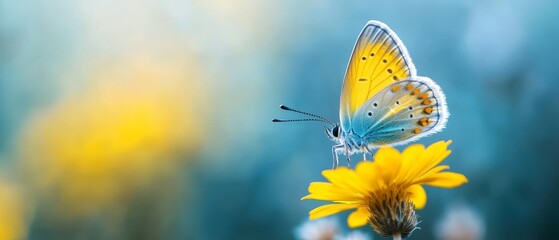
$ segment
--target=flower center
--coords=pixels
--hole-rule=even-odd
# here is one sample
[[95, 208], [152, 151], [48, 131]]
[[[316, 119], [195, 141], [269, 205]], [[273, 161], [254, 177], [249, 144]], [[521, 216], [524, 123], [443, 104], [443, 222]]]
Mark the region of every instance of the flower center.
[[369, 211], [371, 212], [371, 216], [369, 219], [369, 224], [379, 233], [384, 236], [392, 236], [396, 234], [401, 234], [402, 237], [407, 237], [412, 231], [416, 229], [418, 216], [415, 213], [415, 207], [412, 201], [407, 198], [409, 194], [407, 192], [405, 188], [395, 185], [391, 185], [387, 187], [371, 194], [371, 198], [369, 200]]

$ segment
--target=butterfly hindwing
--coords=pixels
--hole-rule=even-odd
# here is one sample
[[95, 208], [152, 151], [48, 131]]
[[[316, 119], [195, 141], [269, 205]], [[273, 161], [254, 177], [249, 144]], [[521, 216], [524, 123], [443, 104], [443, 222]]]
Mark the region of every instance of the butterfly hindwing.
[[402, 144], [439, 131], [446, 125], [448, 114], [445, 97], [439, 86], [433, 81], [426, 77], [413, 77], [393, 83], [383, 89], [361, 106], [357, 111], [352, 121], [352, 125], [353, 131], [372, 147], [390, 144]]
[[383, 23], [378, 21], [370, 21], [364, 28], [358, 38], [349, 61], [342, 89], [340, 104], [340, 117], [342, 128], [347, 132], [351, 127], [351, 120], [359, 108], [369, 99], [374, 96], [387, 86], [406, 78], [416, 76], [416, 70], [413, 64], [406, 48], [396, 34], [387, 26]]

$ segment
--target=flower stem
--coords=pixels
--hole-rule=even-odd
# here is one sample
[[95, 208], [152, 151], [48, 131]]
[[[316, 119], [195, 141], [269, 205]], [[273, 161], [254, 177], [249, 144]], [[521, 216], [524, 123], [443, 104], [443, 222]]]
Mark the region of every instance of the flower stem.
[[393, 236], [393, 240], [401, 240], [402, 238], [401, 239], [401, 234], [399, 233], [395, 233]]

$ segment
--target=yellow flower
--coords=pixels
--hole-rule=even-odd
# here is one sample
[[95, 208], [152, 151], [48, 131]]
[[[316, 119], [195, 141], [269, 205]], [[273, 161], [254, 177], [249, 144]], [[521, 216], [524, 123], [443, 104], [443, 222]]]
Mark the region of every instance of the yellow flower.
[[420, 209], [425, 206], [427, 198], [423, 185], [446, 188], [454, 188], [467, 182], [467, 178], [462, 174], [444, 171], [450, 166], [438, 165], [452, 152], [446, 148], [452, 141], [441, 141], [431, 145], [427, 148], [419, 144], [410, 145], [402, 153], [391, 147], [382, 148], [376, 153], [374, 162], [360, 162], [354, 170], [343, 167], [323, 171], [322, 175], [331, 182], [314, 182], [310, 184], [309, 189], [310, 194], [302, 198], [302, 200], [311, 199], [329, 201], [334, 203], [317, 207], [310, 212], [310, 219], [317, 219], [338, 213], [343, 211], [355, 209], [349, 216], [347, 220], [348, 225], [352, 228], [364, 226], [368, 223], [380, 234], [386, 236], [397, 234], [406, 237], [417, 227], [417, 218], [414, 209]]

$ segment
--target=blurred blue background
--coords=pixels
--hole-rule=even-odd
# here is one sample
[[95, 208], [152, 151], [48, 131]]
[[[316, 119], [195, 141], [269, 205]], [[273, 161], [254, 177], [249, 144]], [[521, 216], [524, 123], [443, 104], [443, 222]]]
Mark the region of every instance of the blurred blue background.
[[[424, 1], [372, 1], [218, 0], [18, 1], [0, 0], [0, 212], [0, 239], [295, 239], [294, 230], [308, 218], [308, 211], [320, 203], [300, 200], [311, 181], [323, 181], [320, 172], [331, 167], [330, 145], [320, 123], [273, 124], [270, 119], [297, 117], [276, 108], [281, 103], [337, 120], [340, 88], [346, 65], [357, 35], [368, 20], [375, 19], [387, 23], [405, 43], [420, 75], [432, 77], [445, 91], [451, 115], [446, 130], [421, 140], [424, 145], [451, 138], [453, 154], [446, 160], [454, 171], [466, 174], [470, 183], [453, 190], [427, 188], [428, 200], [426, 208], [418, 212], [422, 221], [412, 239], [439, 239], [446, 213], [456, 206], [467, 206], [477, 214], [478, 227], [485, 239], [546, 239], [555, 236], [559, 175], [559, 139], [554, 135], [559, 129], [559, 73], [555, 58], [559, 53], [559, 32], [558, 3], [550, 1]], [[379, 239], [367, 226], [361, 230]]]

